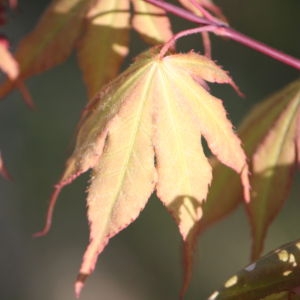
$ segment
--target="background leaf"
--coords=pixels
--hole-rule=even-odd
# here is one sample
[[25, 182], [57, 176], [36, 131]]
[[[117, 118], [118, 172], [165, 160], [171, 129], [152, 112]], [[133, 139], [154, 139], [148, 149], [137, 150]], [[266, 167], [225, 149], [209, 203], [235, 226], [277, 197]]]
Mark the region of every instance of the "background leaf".
[[77, 44], [79, 65], [83, 73], [84, 80], [88, 90], [88, 98], [91, 100], [103, 85], [115, 77], [124, 58], [128, 54], [129, 32], [129, 19], [130, 15], [129, 6], [129, 0], [118, 0], [104, 1], [98, 0], [88, 11], [83, 29], [82, 35]]
[[262, 251], [264, 239], [269, 225], [278, 213], [286, 199], [289, 192], [296, 168], [297, 160], [295, 139], [296, 131], [296, 122], [299, 113], [300, 93], [300, 81], [298, 80], [272, 96], [265, 101], [265, 106], [274, 107], [268, 111], [262, 111], [263, 108], [258, 108], [253, 113], [260, 118], [255, 125], [252, 122], [252, 134], [248, 137], [250, 138], [260, 132], [264, 132], [264, 136], [257, 145], [253, 155], [252, 166], [253, 175], [251, 176], [252, 192], [252, 201], [246, 207], [249, 214], [252, 227], [253, 242], [252, 247], [252, 258], [257, 259]]
[[172, 36], [171, 24], [166, 14], [163, 10], [148, 3], [142, 0], [132, 0], [134, 8], [134, 13], [132, 23], [133, 27], [147, 43], [154, 44], [162, 43], [168, 41]]
[[[240, 299], [251, 300], [262, 299], [266, 300], [285, 299], [292, 299], [289, 294], [293, 294], [293, 290], [299, 286], [300, 282], [300, 268], [299, 264], [300, 260], [300, 244], [299, 240], [296, 240], [280, 247], [277, 249], [267, 254], [258, 260], [247, 266], [235, 275], [231, 277], [226, 281], [221, 289], [213, 293], [209, 298], [209, 300], [229, 300]], [[280, 292], [289, 291], [289, 293], [282, 293]]]
[[[35, 75], [51, 68], [64, 61], [70, 54], [79, 35], [86, 11], [90, 4], [90, 0], [53, 0], [50, 5], [44, 13], [33, 31], [20, 42], [15, 54], [16, 59], [19, 64], [20, 72], [19, 79], [24, 80], [30, 76]], [[8, 93], [14, 88], [13, 83], [8, 80], [0, 86], [0, 97], [4, 97]]]
[[19, 67], [17, 62], [13, 56], [8, 49], [9, 47], [7, 40], [5, 39], [0, 38], [0, 70], [5, 73], [10, 80], [14, 80], [18, 77], [19, 73]]

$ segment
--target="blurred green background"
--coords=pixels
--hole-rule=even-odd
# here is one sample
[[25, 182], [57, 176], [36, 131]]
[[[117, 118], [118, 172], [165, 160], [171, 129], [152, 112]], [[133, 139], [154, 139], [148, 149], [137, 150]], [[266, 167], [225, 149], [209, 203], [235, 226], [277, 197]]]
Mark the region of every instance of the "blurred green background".
[[[89, 175], [82, 176], [62, 192], [55, 210], [52, 230], [46, 237], [34, 239], [30, 236], [42, 227], [50, 193], [63, 169], [65, 160], [71, 151], [75, 128], [81, 111], [86, 103], [86, 95], [74, 54], [66, 63], [26, 81], [37, 106], [37, 111], [30, 111], [24, 105], [18, 92], [11, 93], [0, 105], [0, 148], [13, 179], [11, 183], [0, 178], [0, 299], [15, 300], [74, 300], [73, 283], [80, 265], [82, 256], [88, 241], [88, 228], [85, 213], [85, 192]], [[177, 300], [181, 282], [181, 241], [176, 227], [172, 219], [156, 198], [152, 197], [137, 221], [112, 240], [99, 259], [95, 273], [88, 279], [80, 300], [104, 299], [121, 300]], [[253, 105], [299, 76], [299, 72], [291, 68], [233, 42], [213, 36], [213, 58], [231, 74], [247, 97], [240, 99], [230, 87], [213, 87], [213, 93], [223, 99], [235, 126]], [[226, 278], [249, 262], [250, 235], [246, 217], [240, 208], [232, 215], [207, 231], [199, 240], [193, 279], [186, 299], [206, 299], [209, 294], [221, 285]], [[294, 56], [300, 57], [300, 43], [299, 39], [300, 25], [300, 0], [268, 0], [262, 1], [220, 0], [215, 2], [221, 6], [233, 27], [246, 34]], [[271, 228], [266, 244], [266, 251], [288, 241], [300, 237], [299, 175], [290, 198]], [[19, 12], [12, 14], [7, 25], [0, 32], [8, 34], [14, 48], [22, 36], [31, 30], [49, 1], [25, 1], [19, 1], [20, 7]], [[180, 50], [186, 51], [192, 48], [201, 51], [201, 42], [198, 36], [181, 39], [178, 45]], [[138, 38], [136, 34], [132, 34], [131, 45], [134, 56], [146, 47]], [[174, 31], [193, 26], [174, 17]]]

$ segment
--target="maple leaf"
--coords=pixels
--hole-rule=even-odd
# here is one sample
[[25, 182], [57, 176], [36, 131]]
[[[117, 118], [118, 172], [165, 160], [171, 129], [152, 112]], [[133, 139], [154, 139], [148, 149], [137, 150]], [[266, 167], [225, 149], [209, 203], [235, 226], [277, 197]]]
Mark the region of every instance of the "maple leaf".
[[201, 204], [205, 200], [212, 177], [210, 165], [202, 149], [201, 136], [205, 138], [211, 150], [219, 160], [239, 173], [244, 187], [245, 200], [249, 201], [248, 169], [245, 155], [220, 100], [212, 96], [199, 82], [207, 81], [234, 85], [228, 74], [206, 57], [194, 53], [169, 55], [162, 58], [155, 49], [141, 55], [131, 67], [101, 91], [86, 110], [80, 123], [74, 152], [69, 159], [64, 173], [54, 192], [49, 209], [46, 227], [38, 235], [46, 233], [49, 229], [54, 204], [61, 188], [89, 169], [93, 169], [87, 200], [88, 204], [88, 218], [90, 226], [90, 242], [84, 255], [83, 261], [75, 287], [78, 296], [85, 280], [94, 269], [98, 256], [111, 238], [135, 220], [145, 205], [152, 192], [156, 191], [159, 198], [175, 218], [182, 236], [184, 240], [202, 216]]
[[[83, 74], [87, 88], [89, 99], [93, 98], [95, 94], [103, 84], [108, 82], [118, 74], [121, 63], [128, 53], [129, 29], [138, 26], [143, 27], [139, 31], [143, 33], [147, 32], [148, 40], [151, 44], [165, 42], [172, 37], [169, 20], [162, 11], [149, 4], [144, 4], [142, 0], [132, 0], [135, 7], [142, 10], [133, 15], [133, 24], [130, 23], [130, 0], [113, 0], [109, 1], [93, 0], [53, 0], [40, 19], [33, 31], [23, 38], [17, 48], [15, 55], [20, 70], [18, 79], [21, 81], [45, 71], [61, 63], [68, 58], [74, 49], [78, 54], [78, 62]], [[0, 98], [2, 98], [15, 87], [14, 82], [5, 80], [0, 86]], [[164, 27], [159, 29], [159, 25]]]
[[[269, 226], [282, 207], [289, 193], [298, 162], [300, 138], [299, 122], [300, 80], [294, 82], [256, 106], [247, 116], [238, 129], [238, 133], [243, 143], [249, 162], [250, 168], [251, 202], [246, 205], [252, 229], [252, 260], [257, 259], [263, 248], [263, 243]], [[190, 234], [184, 245], [184, 280], [181, 293], [183, 296], [188, 286], [191, 278], [193, 263], [193, 256], [196, 244], [200, 234], [210, 226], [230, 213], [242, 202], [243, 196], [242, 188], [238, 176], [230, 170], [214, 160], [213, 182], [206, 202], [202, 205], [203, 216]]]

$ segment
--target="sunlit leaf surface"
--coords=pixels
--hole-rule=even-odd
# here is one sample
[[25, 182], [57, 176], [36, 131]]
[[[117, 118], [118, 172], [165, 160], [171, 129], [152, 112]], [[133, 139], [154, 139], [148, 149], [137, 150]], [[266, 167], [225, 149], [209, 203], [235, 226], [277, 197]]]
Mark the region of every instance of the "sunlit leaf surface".
[[[248, 168], [245, 155], [228, 119], [220, 100], [212, 96], [199, 82], [207, 81], [233, 84], [228, 74], [206, 57], [193, 53], [168, 55], [161, 58], [156, 48], [141, 55], [134, 64], [100, 92], [87, 108], [80, 123], [74, 152], [68, 161], [65, 172], [54, 193], [50, 207], [50, 220], [54, 202], [61, 188], [89, 169], [93, 169], [88, 196], [88, 216], [90, 227], [90, 243], [85, 254], [76, 285], [76, 293], [79, 294], [85, 280], [94, 268], [98, 257], [111, 237], [134, 221], [145, 205], [152, 192], [156, 191], [159, 198], [174, 217], [178, 225], [181, 235], [185, 240], [202, 215], [202, 202], [205, 200], [212, 177], [210, 164], [202, 149], [201, 136], [205, 138], [211, 150], [221, 162], [232, 168], [240, 175], [244, 190], [244, 199], [249, 202]], [[50, 228], [46, 226], [42, 234]], [[233, 150], [236, 155], [229, 155]]]

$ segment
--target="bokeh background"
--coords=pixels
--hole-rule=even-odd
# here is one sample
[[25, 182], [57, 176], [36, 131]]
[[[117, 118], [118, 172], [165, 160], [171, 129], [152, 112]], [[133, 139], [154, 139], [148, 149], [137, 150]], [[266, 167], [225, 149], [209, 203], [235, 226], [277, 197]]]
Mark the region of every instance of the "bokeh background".
[[[86, 94], [74, 55], [63, 64], [26, 82], [38, 108], [32, 112], [24, 105], [18, 92], [13, 92], [0, 103], [0, 147], [8, 168], [13, 177], [11, 182], [0, 179], [0, 300], [74, 300], [73, 285], [88, 238], [88, 228], [85, 213], [85, 192], [89, 175], [84, 175], [62, 191], [55, 211], [52, 230], [45, 238], [33, 239], [30, 235], [42, 227], [50, 193], [63, 169], [65, 160], [71, 151], [75, 127], [86, 101]], [[157, 199], [153, 196], [137, 221], [112, 240], [99, 259], [95, 272], [88, 280], [81, 296], [82, 300], [106, 299], [119, 300], [177, 300], [181, 282], [181, 240], [174, 222]], [[240, 99], [230, 87], [213, 87], [214, 94], [223, 99], [232, 120], [236, 126], [250, 108], [265, 97], [298, 77], [300, 72], [233, 42], [213, 36], [213, 58], [229, 71], [247, 97]], [[207, 231], [199, 240], [192, 283], [186, 299], [206, 299], [208, 295], [221, 285], [226, 278], [248, 263], [250, 242], [249, 228], [244, 211], [241, 207], [233, 214]], [[299, 24], [300, 0], [266, 0], [262, 1], [220, 0], [215, 2], [221, 6], [233, 27], [246, 34], [294, 56], [300, 57]], [[299, 175], [295, 182], [291, 195], [279, 216], [272, 226], [266, 244], [266, 251], [300, 237]], [[9, 36], [14, 48], [22, 37], [33, 28], [49, 1], [20, 1], [18, 12], [11, 15], [8, 24], [0, 30]], [[182, 52], [192, 48], [202, 51], [200, 37], [194, 36], [182, 40], [177, 44]], [[131, 46], [135, 55], [146, 47], [136, 34], [132, 34]], [[193, 26], [174, 17], [174, 31]]]

